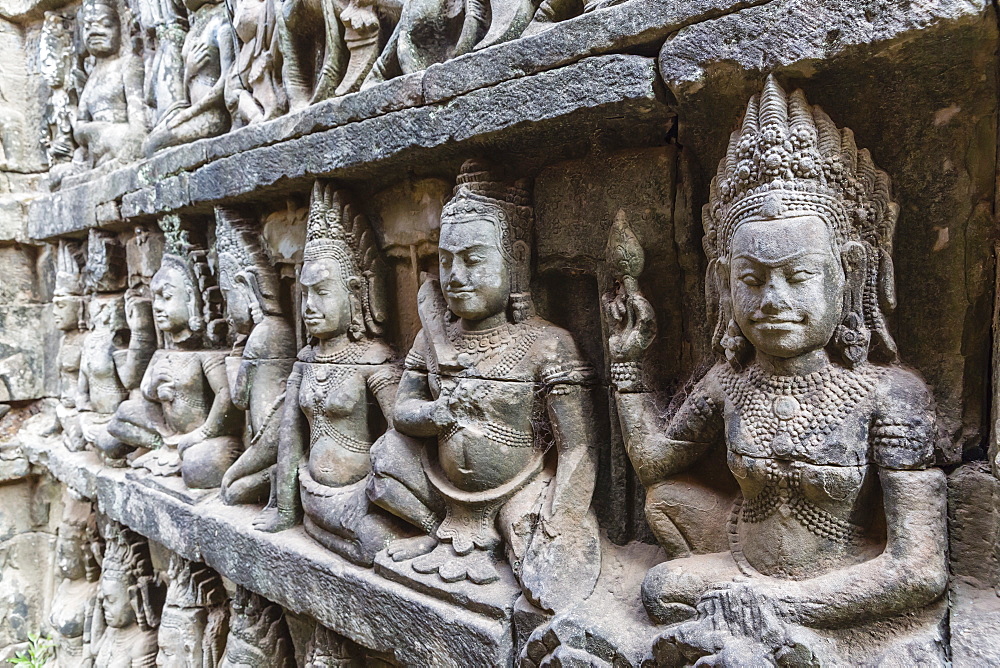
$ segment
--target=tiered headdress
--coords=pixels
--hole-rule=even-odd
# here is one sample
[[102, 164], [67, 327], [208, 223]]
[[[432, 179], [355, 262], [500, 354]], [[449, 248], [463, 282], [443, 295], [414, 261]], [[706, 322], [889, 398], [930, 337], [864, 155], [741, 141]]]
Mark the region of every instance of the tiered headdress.
[[55, 279], [54, 296], [58, 297], [81, 296], [83, 292], [83, 268], [85, 264], [83, 251], [80, 242], [65, 240], [60, 240], [58, 247], [56, 260], [57, 270]]
[[153, 591], [156, 587], [148, 543], [145, 538], [122, 525], [110, 521], [105, 527], [105, 548], [103, 557], [101, 578], [114, 579], [125, 583], [133, 610], [139, 625], [143, 630], [155, 629], [159, 624], [159, 618], [154, 601]]
[[85, 279], [88, 292], [113, 292], [124, 289], [127, 270], [125, 249], [115, 233], [91, 228], [88, 237], [88, 245], [87, 260], [85, 268]]
[[167, 215], [160, 219], [159, 224], [165, 236], [165, 251], [162, 258], [161, 267], [171, 267], [177, 269], [184, 277], [188, 285], [190, 318], [189, 329], [197, 335], [204, 335], [208, 343], [218, 343], [225, 339], [225, 323], [221, 311], [222, 298], [210, 268], [205, 244], [194, 238], [193, 232], [182, 224], [180, 218], [175, 215]]
[[720, 309], [714, 342], [719, 346], [732, 334], [725, 285], [716, 285], [718, 263], [728, 263], [731, 243], [738, 225], [750, 220], [775, 219], [793, 214], [816, 215], [828, 223], [839, 248], [856, 241], [864, 251], [860, 264], [864, 275], [862, 293], [846, 300], [844, 346], [855, 350], [847, 355], [855, 363], [869, 354], [869, 335], [871, 339], [870, 352], [883, 361], [895, 360], [896, 347], [887, 329], [884, 313], [895, 307], [891, 250], [899, 206], [891, 200], [889, 176], [875, 167], [868, 149], [858, 150], [851, 129], [839, 129], [820, 107], [809, 105], [801, 89], [789, 95], [769, 76], [761, 95], [750, 99], [741, 128], [731, 135], [728, 149], [711, 184], [710, 199], [703, 212], [705, 236], [703, 241], [710, 263], [707, 283], [719, 291]]
[[168, 566], [168, 585], [164, 610], [161, 624], [173, 628], [181, 628], [185, 633], [201, 633], [201, 667], [212, 668], [221, 664], [226, 634], [228, 612], [227, 597], [221, 577], [213, 569], [202, 563], [189, 561], [173, 553]]
[[294, 649], [281, 607], [242, 587], [237, 587], [231, 602], [232, 614], [230, 621], [230, 637], [239, 639], [242, 643], [228, 642], [226, 649], [227, 658], [234, 664], [252, 666], [256, 668], [294, 668]]
[[[335, 188], [331, 182], [317, 180], [314, 186], [307, 225], [306, 241], [303, 254], [304, 262], [327, 259], [335, 261], [339, 267], [341, 277], [355, 299], [359, 300], [352, 314], [351, 336], [356, 340], [367, 333], [372, 336], [382, 335], [387, 313], [387, 299], [385, 283], [386, 268], [376, 243], [375, 235], [367, 218], [354, 204], [349, 193], [345, 190]], [[353, 289], [350, 282], [355, 276], [363, 282], [358, 290]]]
[[260, 235], [256, 222], [233, 210], [216, 207], [216, 249], [218, 257], [220, 283], [236, 284], [238, 278], [242, 278], [257, 296], [260, 301], [259, 307], [253, 307], [255, 322], [260, 320], [263, 312], [269, 315], [281, 315], [280, 302], [280, 277], [267, 256], [260, 242]]
[[85, 578], [90, 582], [94, 582], [98, 579], [100, 572], [94, 549], [99, 540], [95, 516], [92, 503], [78, 496], [67, 487], [63, 497], [63, 511], [58, 534], [59, 540], [71, 543], [78, 552], [84, 571]]
[[525, 249], [530, 249], [533, 218], [531, 195], [527, 180], [520, 180], [512, 184], [503, 180], [486, 161], [471, 158], [463, 164], [457, 177], [453, 197], [444, 205], [441, 215], [442, 225], [467, 218], [488, 219], [494, 224], [500, 241], [500, 250], [511, 266], [511, 314], [515, 322], [520, 322], [530, 316], [533, 311], [530, 294], [530, 253], [518, 253], [516, 242], [523, 242]]

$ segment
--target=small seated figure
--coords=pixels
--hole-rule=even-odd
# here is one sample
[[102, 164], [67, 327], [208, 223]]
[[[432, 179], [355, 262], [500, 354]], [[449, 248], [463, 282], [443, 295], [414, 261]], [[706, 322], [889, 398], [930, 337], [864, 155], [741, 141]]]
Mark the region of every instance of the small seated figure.
[[[646, 492], [646, 517], [671, 559], [649, 570], [641, 597], [652, 620], [668, 626], [654, 646], [656, 665], [882, 665], [883, 659], [941, 662], [939, 642], [918, 632], [921, 611], [941, 597], [947, 584], [945, 475], [934, 466], [935, 417], [930, 390], [915, 373], [901, 366], [884, 315], [894, 304], [891, 244], [899, 206], [891, 200], [888, 175], [876, 168], [867, 150], [858, 151], [851, 130], [838, 128], [819, 107], [810, 106], [800, 90], [789, 96], [769, 77], [762, 94], [751, 99], [741, 129], [734, 133], [715, 177], [704, 216], [709, 285], [718, 317], [713, 343], [723, 356], [691, 390], [667, 420], [643, 386], [639, 358], [655, 332], [652, 308], [638, 290], [634, 251], [618, 253], [624, 276], [608, 305], [616, 401], [626, 448]], [[728, 462], [714, 468], [713, 449], [718, 449]], [[712, 483], [728, 468], [725, 484]]]
[[96, 447], [106, 458], [106, 463], [118, 466], [123, 445], [106, 433], [106, 428], [119, 405], [128, 398], [129, 392], [119, 376], [114, 354], [124, 350], [128, 334], [125, 313], [125, 305], [121, 294], [102, 295], [96, 294], [91, 296], [88, 304], [90, 329], [84, 338], [77, 392], [77, 401], [84, 445], [89, 444]]
[[58, 585], [54, 596], [49, 619], [56, 650], [56, 665], [60, 668], [86, 668], [93, 665], [93, 657], [91, 653], [91, 629], [98, 591], [98, 580], [100, 569], [95, 557], [93, 546], [97, 540], [96, 523], [92, 504], [79, 496], [67, 487], [63, 496], [63, 515], [56, 539], [55, 551]]
[[170, 246], [151, 282], [153, 318], [163, 338], [163, 346], [154, 353], [140, 384], [141, 397], [125, 401], [118, 408], [108, 427], [108, 433], [133, 450], [140, 448], [151, 450], [131, 463], [134, 468], [146, 468], [157, 476], [181, 475], [185, 485], [192, 489], [211, 489], [219, 486], [226, 471], [242, 451], [239, 414], [232, 404], [224, 362], [226, 352], [204, 349], [213, 337], [214, 328], [220, 321], [212, 309], [218, 306], [205, 251], [177, 240], [177, 229], [167, 235]]
[[228, 628], [228, 600], [221, 577], [213, 570], [204, 564], [186, 560], [175, 554], [170, 559], [167, 573], [168, 583], [165, 603], [160, 622], [158, 636], [158, 651], [155, 665], [159, 668], [218, 668], [222, 663]]
[[237, 586], [231, 600], [231, 609], [229, 623], [229, 633], [225, 646], [225, 654], [220, 668], [296, 668], [294, 648], [282, 607], [243, 587]]
[[105, 546], [97, 607], [93, 627], [93, 640], [94, 668], [129, 668], [154, 665], [158, 649], [156, 630], [161, 612], [156, 606], [158, 589], [146, 539], [124, 526], [110, 522], [105, 531]]
[[59, 346], [58, 358], [59, 378], [59, 403], [56, 407], [56, 415], [63, 432], [63, 442], [69, 450], [79, 450], [82, 445], [77, 408], [77, 391], [81, 361], [81, 351], [85, 327], [82, 271], [84, 263], [82, 248], [77, 242], [62, 240], [57, 247], [57, 270], [52, 301], [53, 324], [63, 333]]
[[181, 53], [184, 65], [183, 83], [186, 94], [186, 105], [166, 109], [144, 143], [144, 151], [148, 156], [163, 148], [183, 144], [197, 139], [221, 135], [229, 129], [230, 123], [224, 92], [228, 73], [235, 60], [234, 32], [222, 0], [185, 0], [184, 4], [188, 11], [189, 28], [185, 37]]
[[384, 428], [392, 425], [392, 411], [399, 376], [390, 347], [380, 338], [386, 314], [384, 266], [368, 221], [350, 201], [347, 193], [319, 180], [313, 190], [300, 281], [302, 289], [302, 316], [312, 343], [301, 351], [287, 384], [276, 480], [277, 510], [269, 510], [254, 523], [264, 531], [278, 531], [291, 527], [303, 512], [306, 531], [321, 544], [360, 565], [372, 565], [375, 554], [392, 540], [408, 534], [404, 523], [371, 503], [366, 493], [372, 470], [369, 450]]
[[122, 46], [122, 28], [115, 2], [111, 0], [85, 0], [81, 16], [84, 44], [87, 51], [94, 59], [94, 65], [81, 92], [73, 135], [80, 148], [75, 160], [90, 166], [99, 166], [115, 160], [123, 165], [137, 158], [145, 131], [143, 96], [143, 67], [141, 59]]
[[388, 548], [395, 561], [411, 560], [416, 573], [438, 574], [445, 583], [465, 580], [484, 585], [499, 579], [497, 564], [504, 552], [529, 601], [549, 612], [590, 595], [601, 567], [596, 520], [590, 507], [596, 474], [596, 449], [590, 388], [594, 372], [582, 358], [570, 334], [534, 314], [530, 293], [530, 233], [533, 215], [528, 191], [502, 181], [481, 161], [469, 160], [463, 165], [453, 197], [442, 210], [439, 246], [440, 282], [429, 278], [420, 289], [418, 301], [422, 327], [407, 357], [395, 407], [394, 429], [371, 450], [375, 473], [369, 493], [375, 502], [422, 530], [424, 535], [397, 541]]
[[233, 211], [219, 208], [216, 212], [216, 233], [220, 288], [223, 294], [227, 321], [236, 338], [233, 354], [226, 358], [227, 367], [236, 370], [228, 374], [233, 405], [246, 412], [245, 450], [224, 475], [221, 486], [221, 498], [228, 504], [258, 503], [268, 499], [278, 455], [279, 428], [285, 397], [284, 387], [295, 360], [295, 332], [284, 314], [280, 298], [280, 278], [261, 247], [259, 233], [254, 222], [242, 218]]

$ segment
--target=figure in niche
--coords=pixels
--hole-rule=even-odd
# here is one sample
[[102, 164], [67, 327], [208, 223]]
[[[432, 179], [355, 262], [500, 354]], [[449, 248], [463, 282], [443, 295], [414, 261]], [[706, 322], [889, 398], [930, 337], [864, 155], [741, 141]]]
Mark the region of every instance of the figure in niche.
[[552, 610], [591, 593], [601, 566], [596, 521], [590, 506], [595, 482], [596, 460], [590, 391], [594, 371], [581, 357], [569, 333], [535, 315], [530, 293], [530, 233], [533, 215], [527, 190], [502, 181], [483, 163], [471, 159], [463, 165], [453, 197], [443, 208], [439, 246], [440, 280], [427, 279], [418, 297], [422, 329], [407, 357], [395, 408], [394, 429], [372, 452], [375, 475], [370, 492], [375, 502], [423, 530], [425, 535], [394, 542], [388, 552], [395, 561], [413, 559], [411, 568], [420, 573], [438, 573], [443, 580], [488, 583], [498, 578], [496, 563], [504, 550], [528, 599], [543, 609]]
[[63, 14], [55, 12], [46, 12], [39, 40], [39, 71], [49, 90], [45, 108], [45, 119], [48, 127], [47, 152], [50, 166], [71, 159], [75, 149], [72, 124], [76, 114], [78, 91], [76, 84], [73, 36], [75, 28], [73, 20]]
[[97, 606], [93, 628], [93, 641], [94, 668], [129, 668], [154, 665], [158, 649], [157, 634], [160, 612], [158, 605], [162, 595], [157, 586], [146, 539], [123, 526], [110, 522], [105, 529], [105, 548], [100, 580]]
[[218, 312], [221, 299], [213, 282], [204, 246], [191, 241], [190, 232], [181, 228], [177, 217], [165, 217], [161, 223], [167, 236], [167, 250], [151, 284], [153, 317], [164, 346], [154, 353], [140, 384], [141, 397], [121, 403], [108, 428], [109, 433], [131, 449], [141, 448], [151, 450], [131, 463], [133, 467], [146, 469], [159, 476], [181, 475], [185, 485], [193, 489], [218, 488], [225, 472], [241, 452], [239, 412], [232, 405], [224, 361], [227, 352], [206, 349], [207, 345], [218, 342], [224, 324]]
[[329, 2], [314, 0], [289, 0], [282, 4], [280, 26], [284, 60], [283, 77], [292, 111], [316, 102], [357, 91], [372, 70], [398, 21], [404, 4], [399, 0], [333, 0]]
[[233, 127], [241, 127], [253, 123], [271, 120], [287, 112], [288, 100], [281, 78], [282, 58], [279, 41], [277, 0], [236, 0], [227, 3], [238, 44], [238, 54], [234, 66], [230, 68], [225, 87], [226, 104], [231, 115]]
[[185, 0], [190, 26], [185, 38], [181, 54], [184, 65], [183, 86], [187, 100], [163, 113], [144, 144], [145, 154], [150, 155], [159, 149], [225, 133], [231, 126], [224, 93], [228, 73], [235, 61], [234, 32], [222, 0]]
[[205, 564], [188, 561], [177, 555], [171, 555], [168, 571], [168, 585], [165, 604], [159, 627], [156, 666], [160, 668], [216, 668], [221, 665], [228, 629], [228, 600], [221, 577]]
[[138, 299], [132, 291], [121, 293], [126, 277], [125, 250], [115, 234], [97, 230], [90, 230], [85, 277], [87, 290], [91, 295], [89, 303], [89, 331], [84, 339], [77, 393], [82, 439], [79, 448], [89, 445], [99, 450], [108, 465], [122, 466], [129, 448], [108, 433], [107, 427], [118, 406], [129, 397], [130, 389], [135, 387], [156, 347], [156, 338], [149, 300]]
[[372, 471], [369, 452], [375, 440], [390, 423], [399, 376], [390, 347], [381, 339], [386, 313], [385, 267], [366, 217], [351, 203], [347, 192], [337, 190], [330, 184], [318, 180], [313, 191], [300, 278], [302, 315], [311, 343], [300, 352], [287, 385], [276, 481], [277, 511], [267, 511], [255, 524], [264, 531], [281, 531], [294, 525], [303, 512], [306, 531], [324, 546], [361, 565], [372, 565], [375, 554], [394, 539], [406, 534], [401, 521], [372, 505], [365, 491]]
[[59, 582], [54, 597], [49, 623], [53, 631], [57, 658], [56, 665], [60, 668], [88, 668], [93, 665], [94, 658], [91, 653], [91, 631], [98, 591], [98, 579], [100, 571], [95, 554], [95, 544], [98, 540], [96, 521], [92, 504], [67, 488], [63, 496], [63, 514], [56, 540], [55, 552], [57, 569], [56, 576]]
[[238, 585], [231, 601], [229, 632], [221, 668], [295, 668], [295, 653], [283, 610], [280, 606]]
[[77, 415], [77, 389], [81, 364], [81, 354], [84, 337], [83, 330], [85, 326], [82, 271], [84, 264], [84, 255], [79, 242], [63, 240], [58, 244], [57, 257], [57, 270], [52, 302], [54, 324], [63, 333], [59, 349], [58, 360], [60, 391], [56, 414], [63, 433], [63, 441], [68, 449], [77, 450], [81, 441], [80, 427]]
[[143, 70], [141, 60], [122, 45], [120, 19], [114, 0], [85, 0], [81, 15], [84, 44], [89, 55], [93, 57], [93, 64], [82, 90], [73, 135], [79, 147], [76, 159], [89, 166], [99, 166], [114, 160], [124, 164], [138, 157], [145, 130], [143, 99]]
[[[717, 306], [716, 349], [725, 356], [695, 385], [676, 412], [665, 420], [641, 382], [639, 359], [655, 331], [651, 306], [638, 291], [635, 266], [608, 300], [616, 403], [629, 456], [646, 490], [646, 517], [671, 559], [649, 570], [642, 588], [642, 599], [652, 620], [668, 625], [653, 651], [660, 666], [695, 662], [723, 665], [881, 664], [881, 659], [859, 660], [850, 653], [877, 644], [889, 656], [936, 656], [935, 640], [903, 630], [893, 645], [892, 616], [911, 612], [906, 625], [919, 624], [914, 614], [940, 597], [946, 585], [945, 476], [933, 465], [934, 415], [929, 389], [916, 374], [900, 366], [884, 315], [894, 304], [891, 247], [898, 207], [891, 199], [888, 176], [875, 167], [867, 150], [857, 150], [851, 130], [838, 128], [819, 107], [810, 106], [800, 90], [789, 96], [769, 77], [762, 94], [751, 99], [741, 129], [733, 134], [712, 186], [704, 217], [709, 284]], [[723, 446], [730, 474], [725, 485], [713, 484], [712, 448]], [[637, 254], [622, 242], [615, 261], [627, 267]]]
[[237, 339], [232, 354], [226, 359], [232, 400], [236, 407], [246, 412], [245, 450], [224, 475], [221, 486], [221, 496], [226, 504], [255, 503], [268, 499], [278, 455], [279, 428], [285, 397], [284, 387], [295, 360], [295, 332], [284, 314], [280, 298], [281, 286], [279, 276], [262, 249], [257, 225], [232, 211], [219, 208], [216, 212], [216, 232], [220, 287], [224, 297], [226, 318]]

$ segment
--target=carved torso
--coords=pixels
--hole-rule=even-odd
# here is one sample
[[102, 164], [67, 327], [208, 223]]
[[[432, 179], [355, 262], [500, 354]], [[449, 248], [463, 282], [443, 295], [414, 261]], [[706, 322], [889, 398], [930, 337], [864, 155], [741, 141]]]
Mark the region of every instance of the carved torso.
[[736, 559], [767, 575], [795, 578], [810, 577], [873, 557], [884, 543], [884, 530], [871, 509], [880, 507], [877, 466], [893, 469], [925, 468], [932, 461], [931, 413], [923, 382], [903, 369], [865, 364], [852, 371], [833, 364], [806, 377], [770, 377], [755, 364], [740, 372], [720, 363], [699, 384], [675, 416], [673, 439], [705, 442], [706, 437], [725, 436], [729, 467], [739, 484], [743, 497], [734, 512], [737, 533], [731, 535], [731, 545]]
[[119, 404], [128, 397], [128, 391], [121, 382], [114, 359], [113, 354], [118, 349], [113, 332], [105, 328], [97, 328], [88, 333], [84, 338], [80, 373], [86, 377], [88, 389], [90, 408], [98, 413], [109, 414], [114, 413]]
[[176, 434], [189, 432], [205, 422], [215, 396], [206, 375], [211, 370], [223, 364], [225, 353], [212, 351], [160, 350], [154, 354], [141, 384], [142, 393], [149, 400], [161, 404], [165, 425]]
[[448, 325], [449, 338], [464, 369], [457, 373], [440, 369], [429, 349], [425, 335], [420, 333], [407, 359], [407, 368], [427, 372], [429, 389], [434, 399], [446, 393], [455, 398], [452, 409], [457, 419], [455, 424], [439, 436], [439, 460], [442, 470], [455, 485], [468, 492], [493, 489], [515, 478], [537, 459], [537, 450], [547, 448], [547, 429], [541, 426], [546, 424], [545, 395], [555, 384], [584, 382], [590, 369], [580, 358], [568, 333], [539, 318], [533, 318], [520, 324], [508, 324], [485, 332], [462, 332], [456, 322]]
[[342, 486], [362, 479], [370, 470], [369, 450], [379, 431], [378, 409], [375, 393], [381, 384], [396, 382], [398, 374], [390, 364], [391, 352], [385, 344], [377, 341], [366, 340], [354, 344], [328, 359], [319, 358], [313, 350], [304, 351], [301, 362], [296, 364], [296, 371], [301, 379], [298, 398], [300, 407], [309, 424], [309, 473], [315, 481], [329, 486]]
[[[190, 103], [194, 104], [208, 94], [222, 75], [219, 45], [219, 34], [227, 20], [224, 5], [206, 5], [196, 12], [182, 49], [182, 56], [184, 60], [186, 84]], [[199, 57], [200, 45], [207, 47], [209, 56], [204, 65]]]
[[81, 364], [81, 344], [84, 338], [83, 332], [72, 330], [64, 334], [60, 346], [58, 356], [58, 364], [60, 375], [60, 400], [64, 406], [71, 407], [76, 403], [78, 376]]
[[124, 78], [126, 63], [123, 57], [116, 56], [107, 58], [97, 58], [95, 65], [82, 91], [79, 104], [81, 118], [93, 121], [112, 123], [128, 123], [128, 114]]
[[95, 668], [133, 668], [139, 666], [151, 666], [155, 665], [155, 660], [158, 647], [157, 640], [157, 632], [153, 630], [144, 631], [137, 624], [122, 628], [108, 627], [103, 634], [94, 664]]

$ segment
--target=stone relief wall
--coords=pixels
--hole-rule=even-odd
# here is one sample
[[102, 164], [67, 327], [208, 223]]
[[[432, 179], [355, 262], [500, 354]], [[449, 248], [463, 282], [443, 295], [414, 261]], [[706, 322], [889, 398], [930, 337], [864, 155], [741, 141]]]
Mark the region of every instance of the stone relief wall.
[[53, 639], [56, 666], [390, 666], [981, 665], [1000, 661], [1000, 488], [994, 387], [998, 16], [991, 3], [936, 0], [918, 6], [829, 0], [576, 2], [288, 0], [0, 0], [0, 590], [0, 658], [25, 649], [31, 632]]

